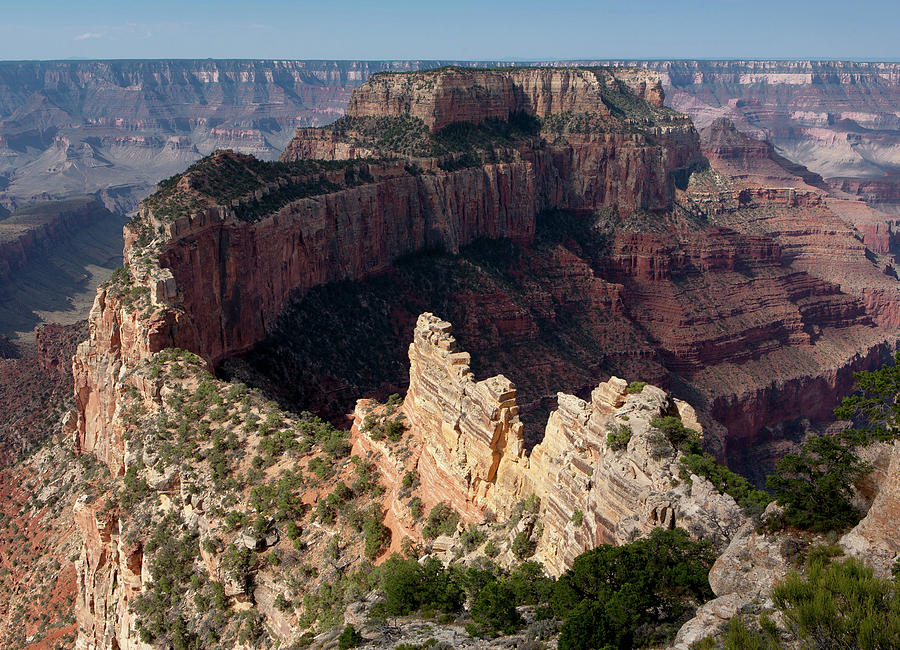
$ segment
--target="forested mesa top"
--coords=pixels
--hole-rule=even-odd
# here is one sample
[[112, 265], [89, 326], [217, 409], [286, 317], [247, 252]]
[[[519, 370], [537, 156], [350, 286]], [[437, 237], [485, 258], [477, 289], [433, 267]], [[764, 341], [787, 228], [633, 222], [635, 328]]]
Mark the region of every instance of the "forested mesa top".
[[[662, 106], [663, 94], [657, 73], [631, 68], [538, 68], [476, 69], [447, 67], [419, 72], [376, 74], [353, 93], [347, 115], [327, 127], [300, 129], [278, 162], [266, 162], [230, 152], [217, 152], [195, 164], [182, 174], [161, 182], [156, 193], [144, 202], [158, 220], [174, 219], [214, 205], [233, 208], [238, 219], [252, 221], [296, 199], [334, 192], [388, 176], [446, 171], [517, 159], [523, 151], [549, 143], [567, 146], [567, 136], [578, 134], [620, 133], [643, 138], [662, 128], [691, 129], [687, 116]], [[388, 162], [416, 158], [412, 166]]]

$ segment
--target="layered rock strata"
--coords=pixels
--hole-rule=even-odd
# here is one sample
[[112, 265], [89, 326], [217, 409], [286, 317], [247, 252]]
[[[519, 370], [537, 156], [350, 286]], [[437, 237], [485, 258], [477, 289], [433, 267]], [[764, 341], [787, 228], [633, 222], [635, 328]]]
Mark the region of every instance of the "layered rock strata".
[[403, 74], [375, 74], [350, 100], [347, 110], [348, 117], [371, 116], [408, 116], [419, 119], [435, 132], [452, 123], [463, 122], [478, 124], [489, 119], [506, 121], [512, 113], [527, 113], [541, 118], [566, 112], [610, 114], [610, 110], [604, 101], [601, 88], [622, 83], [635, 95], [655, 106], [662, 106], [664, 96], [658, 76], [640, 69], [578, 69], [518, 68], [511, 70], [473, 70], [462, 68], [445, 68], [437, 70]]
[[[430, 174], [400, 162], [313, 162], [298, 160], [289, 147], [280, 164], [267, 167], [250, 157], [222, 152], [195, 166], [145, 202], [137, 219], [126, 229], [126, 264], [132, 275], [123, 301], [123, 286], [115, 285], [100, 290], [91, 315], [91, 339], [79, 348], [75, 364], [76, 397], [79, 407], [79, 446], [82, 451], [96, 450], [110, 466], [122, 471], [116, 422], [118, 375], [122, 369], [164, 347], [178, 347], [195, 351], [212, 364], [255, 344], [269, 331], [289, 296], [301, 295], [312, 287], [336, 280], [356, 280], [384, 269], [399, 256], [431, 247], [453, 252], [480, 236], [526, 242], [533, 236], [537, 213], [556, 204], [590, 211], [621, 200], [635, 209], [666, 208], [674, 195], [670, 173], [694, 162], [699, 154], [696, 133], [682, 117], [672, 113], [672, 125], [643, 133], [602, 134], [581, 144], [546, 148], [542, 140], [522, 142], [507, 162], [484, 163], [446, 170], [435, 161], [419, 160]], [[646, 74], [624, 71], [622, 94], [630, 83], [653, 99], [655, 91], [647, 88]], [[549, 93], [560, 77], [572, 77], [573, 72], [543, 71], [538, 74]], [[577, 74], [597, 95], [603, 79]], [[132, 296], [140, 296], [144, 311], [130, 309]], [[655, 108], [667, 121], [671, 113]], [[519, 106], [508, 105], [507, 115]]]
[[[680, 478], [679, 454], [651, 423], [654, 418], [681, 413], [689, 424], [697, 423], [690, 405], [674, 402], [659, 388], [647, 386], [638, 394], [628, 395], [626, 382], [616, 377], [596, 387], [589, 402], [560, 392], [557, 409], [551, 413], [542, 442], [529, 455], [525, 454], [514, 385], [502, 375], [476, 382], [469, 369], [470, 355], [458, 350], [449, 323], [427, 313], [419, 317], [410, 351], [410, 389], [402, 406], [418, 448], [416, 466], [424, 502], [430, 507], [441, 500], [451, 505], [468, 522], [480, 522], [486, 517], [507, 518], [517, 503], [534, 494], [541, 500], [537, 519], [544, 525], [537, 552], [550, 572], [561, 574], [579, 554], [602, 543], [625, 544], [657, 527], [682, 527], [698, 538], [707, 539], [722, 549], [745, 520], [733, 498], [718, 493], [708, 481], [696, 476]], [[628, 430], [631, 434], [624, 449], [614, 450], [607, 440], [608, 433]], [[357, 409], [354, 434], [365, 438], [361, 409]], [[381, 471], [389, 487], [401, 474], [389, 467]], [[361, 445], [372, 450], [371, 442]], [[580, 521], [572, 516], [580, 511]]]

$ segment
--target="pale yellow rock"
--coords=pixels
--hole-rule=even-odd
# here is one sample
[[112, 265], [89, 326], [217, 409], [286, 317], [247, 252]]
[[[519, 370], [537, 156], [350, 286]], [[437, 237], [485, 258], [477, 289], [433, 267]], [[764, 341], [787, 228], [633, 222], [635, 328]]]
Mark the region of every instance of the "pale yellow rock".
[[[536, 553], [551, 573], [561, 574], [580, 553], [603, 543], [625, 544], [657, 527], [683, 527], [696, 537], [708, 539], [722, 549], [745, 520], [733, 498], [720, 494], [706, 479], [680, 480], [679, 454], [649, 422], [676, 410], [666, 391], [648, 385], [638, 394], [629, 396], [625, 380], [614, 377], [595, 388], [589, 403], [573, 395], [558, 393], [558, 407], [549, 417], [543, 441], [526, 456], [514, 384], [501, 375], [477, 382], [468, 368], [469, 356], [457, 350], [450, 324], [427, 312], [419, 317], [410, 349], [410, 384], [404, 407], [414, 435], [422, 446], [418, 467], [424, 503], [448, 502], [468, 522], [481, 522], [489, 511], [500, 519], [507, 517], [518, 502], [533, 494], [541, 499], [539, 518], [544, 530]], [[606, 440], [609, 432], [626, 426], [633, 433], [625, 451], [613, 451]], [[580, 526], [571, 520], [575, 511], [583, 513]], [[694, 411], [682, 406], [686, 415]]]

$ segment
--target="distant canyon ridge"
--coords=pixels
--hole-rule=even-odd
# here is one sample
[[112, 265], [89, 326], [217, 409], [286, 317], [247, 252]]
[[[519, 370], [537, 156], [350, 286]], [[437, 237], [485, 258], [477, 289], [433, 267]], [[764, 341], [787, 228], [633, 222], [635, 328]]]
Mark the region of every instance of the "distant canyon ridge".
[[[139, 61], [0, 62], [0, 209], [11, 210], [41, 200], [93, 193], [112, 211], [127, 213], [163, 178], [181, 172], [191, 163], [216, 149], [231, 149], [263, 159], [276, 159], [298, 127], [326, 125], [343, 115], [353, 89], [377, 72], [414, 70], [453, 65], [488, 67], [513, 65], [505, 62], [385, 61], [150, 60]], [[727, 116], [745, 133], [772, 143], [779, 154], [872, 201], [896, 209], [900, 193], [900, 63], [785, 61], [574, 61], [578, 65], [642, 66], [660, 73], [669, 106], [690, 115], [699, 129]]]
[[[275, 160], [299, 128], [329, 124], [344, 114], [352, 92], [376, 72], [408, 71], [452, 65], [479, 67], [522, 65], [495, 61], [469, 62], [437, 61], [122, 60], [0, 62], [0, 241], [0, 269], [15, 269], [22, 282], [13, 283], [0, 272], [0, 334], [29, 339], [31, 328], [41, 322], [72, 322], [85, 317], [95, 288], [121, 260], [121, 223], [161, 180], [183, 171], [193, 162], [217, 149], [230, 149], [266, 160]], [[698, 130], [709, 126], [718, 118], [727, 117], [743, 132], [772, 144], [775, 152], [823, 177], [809, 180], [844, 198], [859, 198], [886, 214], [882, 221], [865, 226], [884, 242], [879, 252], [889, 253], [893, 244], [896, 215], [900, 215], [900, 63], [784, 61], [597, 61], [573, 62], [577, 65], [646, 66], [660, 74], [668, 106], [691, 116]], [[47, 277], [48, 258], [63, 258], [65, 286]], [[73, 199], [80, 202], [76, 229], [72, 229]]]

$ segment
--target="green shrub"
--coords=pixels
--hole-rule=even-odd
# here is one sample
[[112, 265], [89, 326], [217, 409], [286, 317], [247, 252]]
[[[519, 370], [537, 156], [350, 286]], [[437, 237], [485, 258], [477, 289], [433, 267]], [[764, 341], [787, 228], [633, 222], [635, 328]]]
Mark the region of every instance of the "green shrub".
[[869, 471], [869, 466], [861, 461], [850, 446], [839, 438], [830, 436], [813, 436], [805, 442], [799, 454], [788, 454], [777, 462], [775, 474], [767, 477], [767, 486], [772, 492], [779, 504], [785, 506], [785, 521], [795, 527], [823, 532], [848, 528], [859, 521], [861, 514], [852, 504], [853, 484]]
[[535, 545], [526, 531], [522, 531], [517, 534], [512, 543], [511, 550], [513, 553], [520, 561], [525, 559], [533, 554], [535, 549]]
[[124, 512], [128, 512], [137, 504], [144, 500], [151, 492], [150, 487], [144, 479], [138, 476], [138, 471], [136, 465], [131, 465], [126, 472], [123, 478], [123, 488], [119, 495], [119, 501]]
[[333, 471], [329, 463], [320, 457], [316, 456], [308, 462], [308, 470], [320, 478], [320, 479], [325, 480], [333, 475]]
[[629, 383], [626, 390], [626, 394], [640, 394], [647, 385], [647, 382], [634, 381]]
[[571, 520], [575, 525], [576, 527], [580, 527], [583, 522], [583, 512], [580, 510], [575, 510], [571, 516]]
[[855, 559], [827, 564], [820, 558], [815, 558], [808, 565], [806, 577], [794, 572], [774, 588], [773, 598], [777, 606], [783, 611], [789, 627], [799, 638], [809, 643], [811, 647], [834, 648], [858, 648], [865, 650], [900, 647], [900, 596], [895, 582], [875, 578], [871, 570]]
[[384, 549], [389, 545], [391, 537], [391, 533], [389, 528], [383, 524], [383, 513], [376, 508], [365, 521], [363, 525], [363, 530], [365, 542], [365, 556], [370, 560], [374, 559], [381, 554]]
[[542, 564], [534, 561], [525, 561], [513, 567], [505, 581], [515, 595], [516, 602], [521, 605], [537, 605], [548, 602], [553, 590], [554, 581], [546, 575]]
[[361, 644], [364, 640], [361, 634], [355, 629], [353, 625], [347, 625], [339, 636], [338, 639], [338, 648], [341, 650], [345, 650], [356, 647]]
[[477, 548], [486, 538], [486, 534], [475, 525], [471, 524], [468, 529], [461, 534], [460, 539], [466, 551], [467, 552], [471, 552]]
[[751, 483], [741, 476], [718, 464], [712, 455], [705, 453], [701, 454], [685, 454], [681, 461], [681, 475], [683, 479], [688, 479], [691, 474], [707, 478], [716, 488], [719, 492], [732, 496], [745, 513], [752, 516], [761, 513], [772, 499], [771, 495], [764, 491], [755, 489]]
[[576, 557], [572, 567], [555, 583], [550, 601], [553, 613], [563, 621], [558, 646], [561, 650], [584, 650], [609, 647], [620, 648], [640, 647], [646, 645], [664, 645], [674, 636], [680, 624], [696, 606], [712, 597], [707, 577], [714, 555], [708, 543], [698, 543], [691, 540], [686, 532], [680, 529], [668, 530], [656, 529], [646, 538], [618, 547], [604, 545]]
[[699, 444], [699, 434], [694, 430], [684, 426], [680, 418], [673, 416], [666, 416], [661, 418], [654, 418], [650, 423], [651, 426], [657, 428], [675, 448], [686, 453], [702, 453]]
[[499, 581], [491, 581], [480, 591], [473, 604], [470, 612], [476, 627], [476, 634], [480, 635], [493, 634], [512, 634], [522, 625], [522, 618], [516, 607], [516, 597], [512, 589], [504, 583]]
[[384, 429], [386, 437], [393, 442], [397, 442], [401, 439], [402, 435], [406, 428], [404, 424], [398, 420], [393, 420], [386, 423]]
[[609, 430], [607, 434], [607, 443], [609, 447], [615, 451], [620, 451], [626, 449], [629, 442], [632, 436], [632, 430], [630, 426], [626, 424], [620, 424], [617, 429]]
[[741, 616], [736, 616], [729, 621], [727, 628], [723, 646], [725, 650], [778, 650], [781, 646], [776, 639], [769, 636], [764, 633], [756, 632], [748, 628]]
[[855, 427], [844, 434], [845, 439], [856, 445], [863, 445], [875, 441], [890, 441], [900, 436], [900, 403], [897, 398], [900, 393], [900, 352], [896, 352], [893, 364], [885, 365], [874, 371], [855, 372], [855, 394], [842, 400], [842, 404], [834, 411], [837, 418], [848, 420], [853, 420]]
[[445, 502], [439, 502], [430, 512], [422, 532], [424, 539], [432, 539], [440, 535], [453, 535], [456, 531], [459, 520], [457, 513]]
[[393, 555], [380, 567], [380, 585], [385, 597], [381, 607], [388, 616], [404, 616], [420, 610], [430, 611], [457, 612], [462, 608], [464, 593], [460, 584], [459, 570], [452, 566], [446, 568], [436, 558], [430, 558], [421, 565], [414, 559]]

